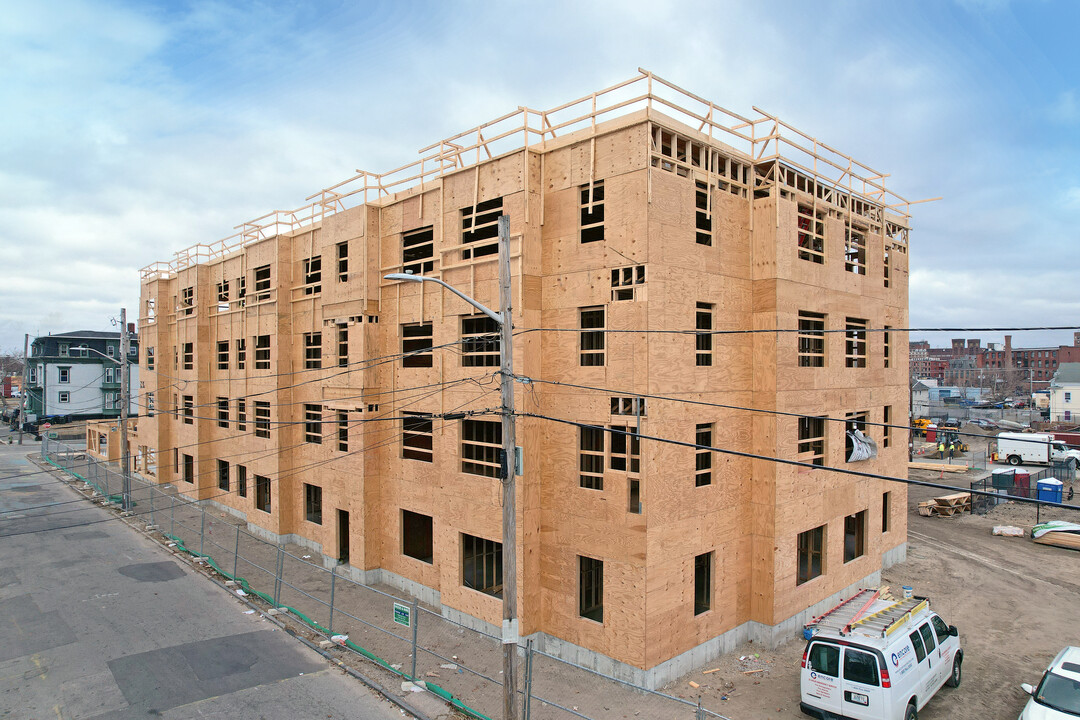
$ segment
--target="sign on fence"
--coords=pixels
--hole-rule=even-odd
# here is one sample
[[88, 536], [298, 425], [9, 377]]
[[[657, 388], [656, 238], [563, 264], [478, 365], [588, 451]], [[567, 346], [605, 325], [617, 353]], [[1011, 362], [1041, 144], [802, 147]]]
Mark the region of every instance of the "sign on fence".
[[411, 608], [407, 605], [402, 604], [395, 602], [393, 605], [393, 619], [395, 623], [408, 627], [411, 627]]

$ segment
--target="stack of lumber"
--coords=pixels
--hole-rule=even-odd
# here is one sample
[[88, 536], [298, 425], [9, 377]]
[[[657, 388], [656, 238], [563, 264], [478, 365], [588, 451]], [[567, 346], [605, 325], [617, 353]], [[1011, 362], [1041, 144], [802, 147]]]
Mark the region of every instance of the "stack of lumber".
[[1071, 523], [1062, 521], [1051, 521], [1035, 526], [1032, 531], [1032, 537], [1036, 543], [1072, 549], [1080, 550], [1080, 524]]
[[955, 493], [935, 498], [931, 501], [920, 502], [918, 510], [920, 515], [929, 516], [949, 517], [967, 511], [971, 511], [971, 493]]
[[963, 464], [947, 464], [923, 462], [908, 462], [909, 468], [914, 469], [948, 472], [953, 473], [965, 472], [970, 468]]

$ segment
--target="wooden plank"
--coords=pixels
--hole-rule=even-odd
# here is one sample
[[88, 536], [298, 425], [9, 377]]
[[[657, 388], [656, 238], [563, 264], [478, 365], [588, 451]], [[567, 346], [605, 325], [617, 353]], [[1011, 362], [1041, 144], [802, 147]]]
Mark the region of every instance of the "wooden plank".
[[1080, 534], [1065, 532], [1048, 532], [1038, 538], [1033, 539], [1036, 543], [1071, 549], [1080, 550]]

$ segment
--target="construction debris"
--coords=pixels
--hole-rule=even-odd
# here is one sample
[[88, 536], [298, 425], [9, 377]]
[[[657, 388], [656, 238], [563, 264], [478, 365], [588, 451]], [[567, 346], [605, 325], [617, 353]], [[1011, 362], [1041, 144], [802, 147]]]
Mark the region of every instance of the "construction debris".
[[1014, 526], [998, 525], [1000, 526], [994, 526], [992, 530], [992, 534], [997, 536], [1014, 537], [1024, 537], [1026, 533], [1022, 528]]

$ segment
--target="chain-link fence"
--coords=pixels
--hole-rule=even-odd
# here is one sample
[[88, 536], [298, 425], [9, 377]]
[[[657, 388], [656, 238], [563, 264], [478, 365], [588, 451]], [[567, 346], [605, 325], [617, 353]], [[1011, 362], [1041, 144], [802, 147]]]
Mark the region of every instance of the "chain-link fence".
[[[213, 567], [220, 575], [235, 582], [238, 594], [253, 595], [273, 607], [282, 608], [317, 631], [407, 680], [421, 684], [471, 718], [497, 718], [502, 716], [502, 638], [458, 623], [412, 598], [395, 595], [390, 589], [361, 584], [343, 575], [337, 566], [326, 569], [297, 545], [272, 544], [248, 532], [246, 523], [220, 511], [208, 502], [190, 500], [171, 486], [151, 484], [132, 472], [130, 516], [146, 522], [171, 539], [182, 550]], [[692, 701], [647, 689], [537, 650], [531, 640], [518, 647], [518, 700], [524, 720], [602, 719], [629, 716], [691, 720], [725, 717]], [[80, 451], [46, 437], [41, 452], [44, 460], [92, 486], [104, 501], [122, 505], [123, 478], [119, 470]]]
[[[1031, 499], [1040, 499], [1061, 502], [1063, 498], [1046, 496], [1040, 498], [1039, 481], [1053, 479], [1065, 484], [1071, 484], [1076, 474], [1076, 465], [1072, 462], [1054, 463], [1042, 470], [1035, 472], [1014, 468], [997, 468], [990, 476], [971, 482], [971, 489], [991, 493], [1000, 497], [988, 495], [972, 495], [972, 512], [976, 514], [985, 514], [997, 504], [1007, 501], [1009, 497]], [[1041, 504], [1036, 504], [1037, 518], [1041, 515]], [[1067, 496], [1065, 501], [1072, 501]]]

